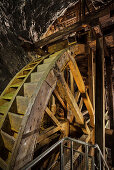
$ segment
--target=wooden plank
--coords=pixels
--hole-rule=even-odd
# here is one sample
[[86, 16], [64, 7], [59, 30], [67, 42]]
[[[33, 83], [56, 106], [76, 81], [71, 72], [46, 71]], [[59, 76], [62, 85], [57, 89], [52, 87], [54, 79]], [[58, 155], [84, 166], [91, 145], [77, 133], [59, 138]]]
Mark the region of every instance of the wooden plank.
[[89, 113], [90, 117], [90, 124], [93, 128], [94, 126], [94, 111], [90, 100], [84, 84], [84, 82], [81, 75], [78, 67], [76, 62], [74, 58], [69, 51], [69, 57], [71, 60], [70, 59], [69, 64], [70, 70], [71, 70], [75, 81], [77, 85], [80, 92], [81, 92], [81, 96], [83, 97], [83, 100]]
[[46, 112], [55, 123], [57, 126], [60, 126], [60, 122], [58, 120], [50, 110], [48, 107], [45, 109]]
[[105, 110], [104, 103], [104, 50], [103, 41], [103, 37], [99, 38], [97, 38], [96, 43], [96, 87], [95, 104], [95, 141], [99, 146], [104, 156], [105, 156], [105, 112], [104, 108]]

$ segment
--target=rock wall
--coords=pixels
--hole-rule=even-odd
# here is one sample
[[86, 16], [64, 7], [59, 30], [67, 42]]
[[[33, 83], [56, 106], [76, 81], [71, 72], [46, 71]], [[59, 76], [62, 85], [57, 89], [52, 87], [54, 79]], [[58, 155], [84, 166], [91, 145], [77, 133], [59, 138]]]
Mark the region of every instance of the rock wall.
[[61, 12], [71, 4], [76, 2], [76, 0], [27, 0], [1, 0], [0, 3], [0, 93], [1, 93], [14, 75], [31, 60], [21, 46], [20, 41], [18, 38], [20, 36], [26, 39], [34, 42], [38, 40], [41, 35], [45, 32], [47, 27], [61, 14]]

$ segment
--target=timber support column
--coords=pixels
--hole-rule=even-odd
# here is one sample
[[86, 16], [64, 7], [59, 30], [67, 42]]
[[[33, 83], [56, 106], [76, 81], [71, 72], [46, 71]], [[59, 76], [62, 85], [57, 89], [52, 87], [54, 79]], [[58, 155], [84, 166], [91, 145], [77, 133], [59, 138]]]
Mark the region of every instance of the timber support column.
[[113, 90], [112, 83], [112, 69], [111, 56], [105, 56], [106, 69], [106, 73], [107, 85], [108, 101], [108, 110], [110, 122], [110, 129], [112, 129], [113, 131], [114, 127], [114, 122], [113, 107], [113, 94], [112, 90], [113, 92], [112, 88]]
[[99, 146], [104, 156], [105, 156], [105, 115], [104, 98], [104, 52], [103, 37], [99, 37], [101, 38], [97, 38], [96, 43], [96, 86], [95, 103], [95, 144], [96, 142]]
[[94, 55], [92, 49], [90, 49], [90, 55], [88, 57], [88, 74], [89, 88], [89, 96], [94, 109], [95, 109], [95, 84], [94, 86], [95, 80], [95, 76], [94, 61]]

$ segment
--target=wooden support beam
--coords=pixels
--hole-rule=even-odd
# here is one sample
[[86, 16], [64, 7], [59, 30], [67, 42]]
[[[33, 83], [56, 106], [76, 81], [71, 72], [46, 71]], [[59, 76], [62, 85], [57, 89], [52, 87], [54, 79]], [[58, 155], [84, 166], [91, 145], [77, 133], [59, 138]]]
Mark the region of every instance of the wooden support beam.
[[53, 94], [52, 97], [52, 101], [51, 110], [55, 116], [56, 111], [56, 107], [55, 98]]
[[85, 5], [87, 9], [87, 10], [90, 14], [90, 9], [89, 8], [86, 0], [85, 1]]
[[61, 50], [68, 47], [68, 40], [63, 40], [54, 44], [49, 45], [48, 48], [48, 52], [51, 54]]
[[48, 106], [45, 110], [46, 112], [50, 117], [57, 126], [60, 126], [60, 122], [58, 120], [54, 115], [49, 109]]
[[74, 81], [73, 76], [71, 70], [70, 72], [70, 81], [71, 91], [74, 96]]
[[84, 82], [81, 75], [76, 62], [74, 58], [69, 51], [69, 58], [71, 59], [69, 63], [70, 70], [71, 70], [75, 81], [78, 87], [79, 91], [80, 91], [83, 98], [83, 100], [89, 113], [90, 117], [90, 124], [93, 128], [94, 126], [94, 111], [90, 100], [84, 84]]
[[112, 167], [114, 167], [114, 160], [113, 162], [114, 158], [114, 130], [112, 129], [105, 129], [105, 137], [106, 147], [111, 149], [111, 153], [112, 163]]
[[67, 108], [63, 100], [56, 89], [55, 88], [54, 93], [55, 95], [65, 110], [67, 110]]
[[78, 90], [76, 94], [75, 100], [76, 100], [77, 103], [80, 96], [80, 91]]
[[106, 36], [110, 34], [114, 31], [114, 23], [112, 22], [113, 23], [103, 28], [102, 29], [103, 35]]
[[111, 146], [114, 146], [114, 130], [112, 129], [105, 129], [105, 133], [106, 147], [112, 149], [114, 148]]
[[82, 20], [84, 20], [85, 14], [85, 0], [82, 0], [82, 4], [81, 2], [82, 6]]
[[24, 49], [25, 51], [30, 52], [34, 52], [38, 55], [43, 56], [47, 55], [48, 53], [43, 50], [42, 48], [38, 47], [39, 48], [34, 48], [34, 44], [33, 44], [29, 41], [23, 41], [21, 38], [22, 42], [21, 45]]
[[59, 80], [57, 85], [58, 87], [58, 91], [59, 89], [61, 93], [61, 88], [64, 94], [64, 96], [70, 107], [72, 111], [72, 112], [74, 115], [76, 119], [76, 122], [81, 126], [84, 133], [89, 134], [90, 132], [88, 127], [87, 124], [84, 124], [84, 119], [82, 114], [79, 108], [73, 95], [72, 94], [72, 93], [67, 84], [65, 80], [63, 75], [60, 73], [59, 74]]
[[83, 98], [82, 97], [79, 104], [79, 108], [81, 112], [83, 105]]
[[94, 59], [94, 55], [92, 49], [90, 49], [90, 55], [88, 55], [88, 74], [89, 88], [89, 94], [90, 100], [92, 104], [93, 108], [95, 108], [95, 88], [94, 84], [95, 78], [94, 65], [93, 61]]
[[92, 14], [91, 12], [91, 15], [89, 14], [84, 17], [84, 20], [78, 22], [68, 27], [53, 34], [41, 40], [40, 40], [34, 44], [35, 48], [37, 48], [43, 46], [44, 46], [51, 43], [61, 39], [63, 39], [63, 37], [77, 31], [78, 29], [79, 31], [79, 27], [83, 25], [81, 24], [90, 24], [94, 25], [99, 23], [97, 22], [95, 23], [92, 21], [96, 20], [100, 19], [98, 18], [103, 16], [110, 12], [110, 10], [114, 9], [114, 3], [111, 2], [111, 3], [106, 6], [101, 8], [95, 12], [95, 10]]
[[[76, 102], [74, 97], [73, 97], [72, 93], [67, 84], [65, 81], [64, 77], [62, 76], [64, 75], [60, 75], [60, 83], [59, 81], [57, 85], [59, 90], [61, 91], [61, 89], [63, 89], [64, 95], [65, 98], [68, 103], [71, 107], [72, 111], [73, 112], [77, 122], [78, 123], [83, 125], [84, 124], [84, 120], [82, 115]], [[66, 92], [66, 97], [65, 95]]]
[[106, 70], [106, 74], [107, 88], [108, 102], [108, 111], [110, 122], [110, 128], [113, 129], [114, 129], [114, 120], [113, 105], [113, 95], [112, 88], [113, 90], [112, 83], [112, 68], [111, 64], [112, 66], [111, 60], [111, 56], [105, 56], [105, 60]]
[[99, 146], [104, 156], [105, 156], [105, 119], [104, 102], [104, 50], [103, 41], [103, 37], [99, 38], [97, 38], [96, 43], [96, 87], [95, 104], [95, 141]]
[[52, 136], [48, 136], [44, 141], [43, 139], [40, 143], [39, 142], [37, 147], [36, 145], [35, 151], [36, 151], [42, 147], [46, 145], [49, 145], [50, 141], [51, 142], [56, 138], [60, 136], [60, 134], [55, 133], [55, 134], [50, 135]]
[[45, 130], [40, 134], [39, 134], [38, 138], [37, 143], [39, 143], [43, 140], [47, 138], [49, 136], [50, 136], [60, 130], [61, 130], [61, 127], [57, 127], [51, 126], [53, 127], [50, 127]]

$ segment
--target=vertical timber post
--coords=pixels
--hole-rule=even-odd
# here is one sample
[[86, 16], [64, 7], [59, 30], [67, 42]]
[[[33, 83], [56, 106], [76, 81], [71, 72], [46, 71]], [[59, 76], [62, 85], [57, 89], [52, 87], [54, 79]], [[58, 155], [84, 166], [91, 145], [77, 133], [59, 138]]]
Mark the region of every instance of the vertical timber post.
[[104, 101], [104, 50], [103, 41], [103, 37], [99, 37], [101, 38], [97, 38], [96, 43], [96, 86], [95, 103], [95, 141], [99, 146], [104, 156], [105, 156], [105, 118]]
[[85, 0], [80, 1], [82, 2], [82, 6], [81, 4], [82, 8], [81, 6], [82, 10], [82, 21], [84, 19], [85, 15]]
[[113, 95], [111, 94], [113, 94], [112, 90], [113, 92], [112, 87], [112, 68], [111, 64], [112, 66], [111, 61], [111, 56], [105, 56], [106, 69], [106, 73], [107, 85], [108, 99], [108, 108], [110, 123], [110, 129], [114, 129], [114, 122], [113, 107]]
[[88, 60], [88, 76], [89, 80], [88, 78], [89, 84], [89, 96], [94, 109], [95, 109], [95, 92], [94, 87], [95, 89], [94, 82], [95, 77], [94, 70], [94, 66], [93, 62], [94, 56], [92, 49], [90, 49], [90, 54]]

